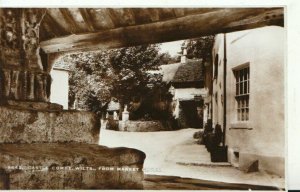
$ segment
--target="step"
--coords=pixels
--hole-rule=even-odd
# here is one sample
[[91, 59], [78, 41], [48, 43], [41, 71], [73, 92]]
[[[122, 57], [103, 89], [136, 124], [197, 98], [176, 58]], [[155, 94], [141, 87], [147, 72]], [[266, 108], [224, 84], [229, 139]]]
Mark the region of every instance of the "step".
[[208, 163], [194, 162], [176, 162], [176, 164], [181, 165], [196, 166], [211, 167], [231, 167], [232, 165], [230, 163], [226, 162], [215, 162], [217, 163], [212, 162]]
[[147, 190], [181, 190], [235, 190], [273, 190], [271, 191], [278, 190], [283, 190], [285, 189], [280, 189], [276, 187], [271, 186], [255, 185], [246, 184], [232, 183], [221, 182], [205, 180], [200, 179], [186, 178], [175, 176], [152, 175], [146, 175], [145, 174], [143, 183], [144, 185], [144, 189]]

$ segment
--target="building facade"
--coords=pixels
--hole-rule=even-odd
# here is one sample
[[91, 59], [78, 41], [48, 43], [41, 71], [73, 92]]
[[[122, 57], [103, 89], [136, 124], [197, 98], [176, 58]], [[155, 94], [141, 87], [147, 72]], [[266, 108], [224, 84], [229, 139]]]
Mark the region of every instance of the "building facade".
[[201, 59], [188, 59], [186, 55], [187, 55], [186, 47], [184, 45], [182, 48], [181, 62], [179, 63], [170, 64], [161, 66], [161, 72], [163, 76], [163, 81], [171, 85], [170, 86], [169, 92], [173, 95], [172, 110], [173, 116], [177, 122], [179, 128], [203, 128], [203, 127], [210, 115], [208, 115], [207, 106], [204, 100], [207, 100], [208, 95], [209, 91], [207, 87], [205, 87], [205, 73], [204, 69], [205, 67]]
[[228, 148], [228, 161], [234, 166], [242, 170], [246, 170], [257, 161], [259, 170], [283, 176], [284, 172], [285, 141], [284, 106], [284, 82], [285, 62], [284, 57], [285, 49], [285, 28], [272, 26], [224, 34], [218, 34], [215, 39], [213, 50], [213, 90], [212, 94], [213, 116], [213, 126], [220, 124], [225, 134], [224, 143]]
[[51, 87], [51, 91], [50, 100], [52, 103], [56, 103], [62, 105], [63, 107], [63, 109], [68, 109], [69, 93], [69, 69], [65, 66], [59, 63], [56, 63], [51, 71], [52, 82]]

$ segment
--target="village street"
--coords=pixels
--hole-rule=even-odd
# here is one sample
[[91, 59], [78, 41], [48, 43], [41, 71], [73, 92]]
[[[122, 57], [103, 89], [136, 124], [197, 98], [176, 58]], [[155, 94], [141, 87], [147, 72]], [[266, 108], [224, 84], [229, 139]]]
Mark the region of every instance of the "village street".
[[99, 144], [111, 147], [129, 147], [138, 149], [146, 153], [146, 159], [144, 165], [144, 173], [147, 175], [160, 175], [177, 176], [187, 178], [192, 178], [213, 181], [217, 181], [229, 183], [235, 183], [261, 185], [268, 186], [272, 186], [280, 188], [284, 188], [284, 179], [276, 176], [261, 172], [251, 173], [245, 173], [231, 166], [227, 163], [214, 163], [210, 162], [210, 157], [204, 146], [196, 144], [196, 140], [193, 137], [193, 133], [200, 129], [195, 129], [189, 128], [175, 131], [147, 132], [124, 132], [101, 129]]

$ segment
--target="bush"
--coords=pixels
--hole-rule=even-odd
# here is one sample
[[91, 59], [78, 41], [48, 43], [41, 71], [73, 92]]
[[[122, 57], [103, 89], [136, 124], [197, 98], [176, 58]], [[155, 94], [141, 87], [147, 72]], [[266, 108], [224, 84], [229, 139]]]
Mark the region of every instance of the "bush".
[[199, 131], [194, 133], [193, 138], [196, 139], [201, 139], [202, 141], [203, 131], [201, 130]]
[[217, 124], [214, 131], [208, 130], [208, 132], [205, 132], [204, 130], [204, 135], [203, 137], [204, 143], [208, 151], [211, 152], [216, 150], [220, 144], [222, 140], [222, 130], [220, 125], [218, 124]]
[[106, 124], [106, 129], [113, 130], [117, 130], [115, 131], [119, 130], [119, 121], [111, 119], [108, 119], [107, 126]]

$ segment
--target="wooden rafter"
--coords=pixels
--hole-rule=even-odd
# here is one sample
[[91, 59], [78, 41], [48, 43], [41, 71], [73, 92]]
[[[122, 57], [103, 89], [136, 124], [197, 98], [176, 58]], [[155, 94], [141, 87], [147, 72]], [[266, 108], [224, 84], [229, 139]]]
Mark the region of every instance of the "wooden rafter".
[[119, 27], [120, 25], [120, 24], [117, 17], [112, 8], [108, 8], [106, 9], [109, 16], [114, 26], [115, 27]]
[[148, 11], [150, 15], [150, 17], [153, 23], [154, 22], [159, 21], [160, 17], [159, 16], [159, 9], [152, 8], [148, 8]]
[[79, 8], [80, 13], [82, 17], [85, 22], [86, 26], [87, 26], [89, 31], [91, 32], [95, 31], [95, 29], [93, 25], [91, 17], [86, 8]]
[[234, 8], [230, 9], [220, 9], [202, 14], [195, 14], [169, 20], [146, 24], [124, 27], [87, 34], [72, 35], [41, 42], [41, 46], [46, 53], [65, 51], [89, 50], [115, 48], [152, 43], [165, 42], [197, 37], [202, 36], [235, 31], [273, 25], [283, 26], [283, 8], [270, 8], [266, 9], [248, 8], [241, 8], [239, 9]]
[[79, 28], [77, 24], [70, 13], [67, 8], [61, 8], [59, 9], [63, 16], [63, 17], [66, 21], [70, 27], [71, 29], [70, 28], [71, 33], [75, 33], [77, 32]]
[[63, 34], [64, 35], [68, 34], [68, 31], [67, 31], [63, 28], [53, 19], [51, 15], [47, 13], [44, 18], [43, 20], [43, 24], [48, 25], [51, 30], [51, 31], [55, 36], [59, 36]]
[[145, 8], [131, 8], [130, 11], [131, 15], [132, 14], [136, 24], [141, 24], [148, 23], [152, 22], [149, 11]]

